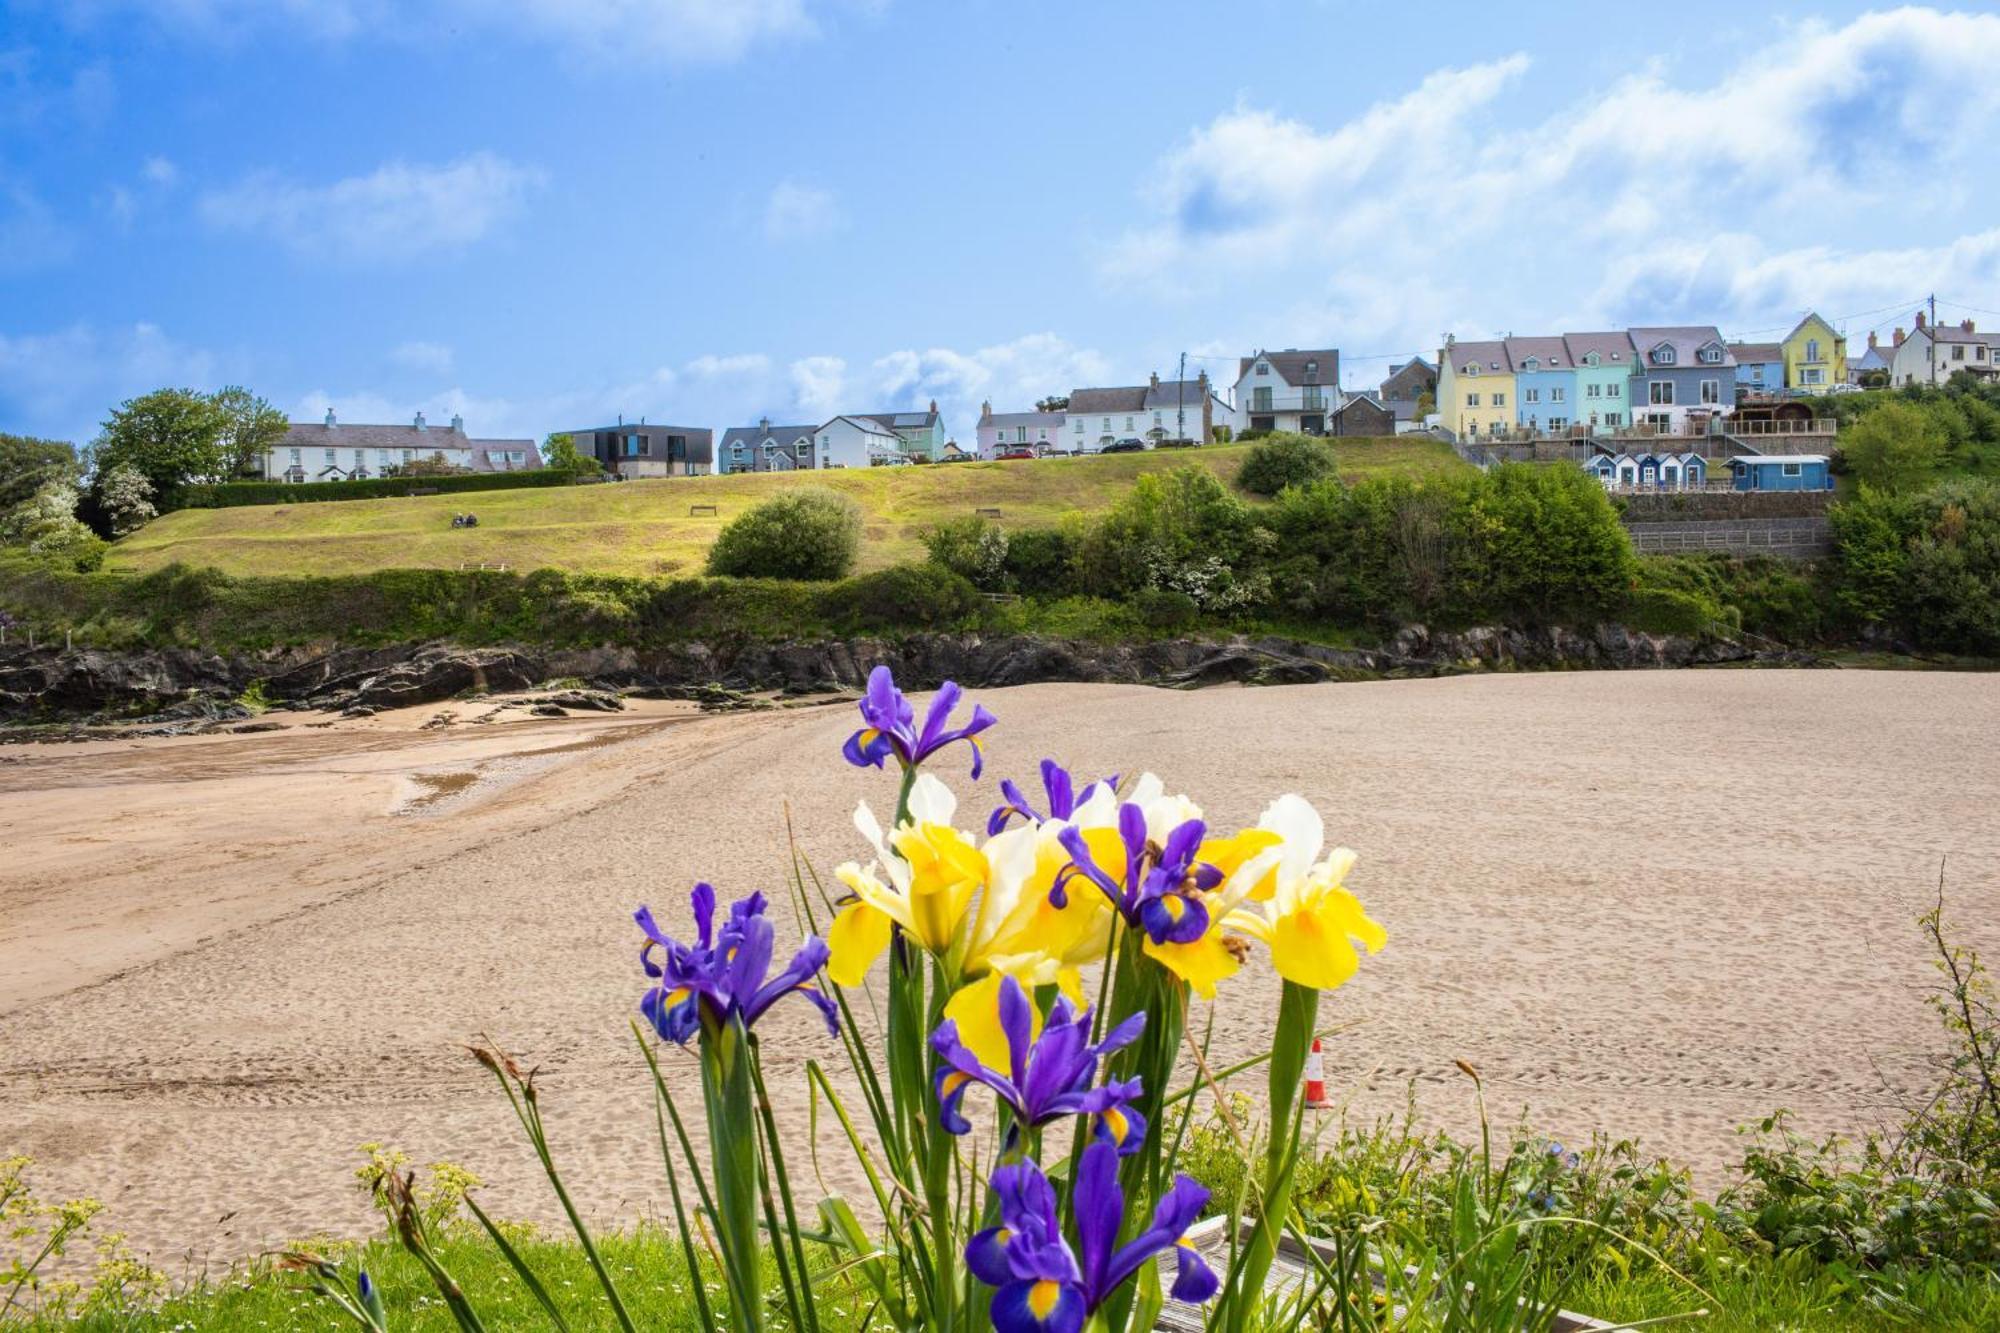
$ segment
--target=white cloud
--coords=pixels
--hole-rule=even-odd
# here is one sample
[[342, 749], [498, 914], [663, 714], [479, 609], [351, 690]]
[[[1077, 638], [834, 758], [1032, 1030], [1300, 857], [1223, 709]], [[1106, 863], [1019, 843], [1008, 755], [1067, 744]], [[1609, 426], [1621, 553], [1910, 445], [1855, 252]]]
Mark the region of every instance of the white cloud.
[[360, 262], [405, 260], [428, 254], [461, 250], [480, 240], [511, 218], [545, 179], [540, 171], [483, 151], [440, 165], [391, 162], [368, 174], [319, 185], [294, 182], [266, 173], [201, 196], [201, 215], [213, 227], [268, 235], [302, 254]]
[[844, 220], [835, 196], [827, 190], [786, 179], [774, 188], [766, 204], [763, 226], [766, 239], [784, 241], [826, 234], [842, 225]]
[[817, 421], [825, 421], [840, 413], [873, 410], [847, 401], [846, 364], [842, 358], [831, 356], [811, 356], [793, 362], [789, 368], [794, 403]]
[[[1597, 87], [1578, 87], [1530, 122], [1508, 114], [1530, 67], [1525, 55], [1435, 73], [1411, 91], [1328, 127], [1242, 104], [1201, 125], [1158, 163], [1146, 193], [1153, 220], [1112, 239], [1100, 255], [1104, 279], [1170, 299], [1223, 294], [1244, 345], [1326, 338], [1380, 352], [1434, 348], [1447, 327], [1464, 336], [1683, 318], [1764, 325], [1813, 305], [1829, 315], [1916, 296], [1921, 272], [1948, 291], [1991, 293], [1992, 142], [2000, 132], [2000, 86], [1986, 72], [2000, 62], [2000, 16], [1905, 9], [1835, 25], [1813, 22], [1775, 34], [1733, 63], [1683, 75], [1659, 65]], [[1859, 252], [1845, 237], [1898, 235], [1920, 242], [1907, 251]]]
[[95, 437], [97, 424], [121, 400], [164, 386], [214, 389], [240, 378], [238, 360], [177, 342], [156, 325], [141, 323], [105, 331], [82, 323], [50, 333], [11, 335], [0, 331], [0, 417], [10, 428], [83, 444]]
[[1069, 393], [1070, 389], [1113, 382], [1109, 360], [1095, 350], [1076, 347], [1052, 333], [1038, 333], [966, 353], [947, 348], [895, 351], [873, 362], [878, 393], [894, 407], [921, 407], [935, 399], [951, 428], [963, 439], [968, 439], [982, 402], [990, 400], [997, 412], [1029, 410], [1039, 398]]
[[142, 166], [141, 175], [148, 184], [164, 189], [169, 189], [179, 182], [178, 168], [171, 160], [162, 156], [155, 155], [147, 158]]
[[440, 375], [450, 375], [454, 362], [453, 349], [447, 345], [430, 341], [416, 340], [402, 343], [392, 351], [391, 358], [397, 365], [418, 372]]

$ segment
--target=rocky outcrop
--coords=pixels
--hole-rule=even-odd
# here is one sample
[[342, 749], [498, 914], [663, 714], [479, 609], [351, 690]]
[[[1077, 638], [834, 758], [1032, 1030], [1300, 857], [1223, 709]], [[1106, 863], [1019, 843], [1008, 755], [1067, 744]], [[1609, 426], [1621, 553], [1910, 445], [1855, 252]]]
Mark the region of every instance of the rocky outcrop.
[[1047, 681], [1134, 683], [1189, 688], [1225, 683], [1286, 684], [1502, 670], [1669, 668], [1731, 663], [1810, 664], [1798, 654], [1758, 654], [1729, 639], [1646, 635], [1613, 625], [1590, 629], [1492, 627], [1444, 633], [1413, 624], [1379, 648], [1342, 648], [1274, 637], [1105, 643], [1030, 635], [922, 634], [898, 638], [633, 648], [550, 649], [417, 643], [378, 648], [291, 648], [226, 656], [178, 649], [126, 653], [0, 648], [0, 721], [51, 721], [84, 718], [217, 723], [249, 715], [236, 701], [253, 686], [274, 707], [343, 709], [354, 715], [485, 692], [516, 691], [559, 680], [567, 688], [536, 701], [565, 709], [615, 709], [617, 693], [637, 692], [729, 706], [747, 692], [821, 693], [858, 689], [874, 665], [888, 663], [905, 684], [921, 689], [947, 679], [986, 688]]

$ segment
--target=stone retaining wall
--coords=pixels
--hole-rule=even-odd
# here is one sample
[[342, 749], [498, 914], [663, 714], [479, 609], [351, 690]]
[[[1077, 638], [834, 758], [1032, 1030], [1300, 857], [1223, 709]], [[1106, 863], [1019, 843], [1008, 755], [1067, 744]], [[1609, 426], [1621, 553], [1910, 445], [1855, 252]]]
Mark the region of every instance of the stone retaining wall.
[[1835, 495], [1827, 491], [1690, 491], [1686, 492], [1633, 492], [1618, 495], [1622, 518], [1629, 525], [1648, 523], [1684, 523], [1705, 521], [1778, 518], [1817, 518], [1826, 515]]
[[1700, 521], [1627, 523], [1634, 548], [1642, 554], [1666, 554], [1714, 551], [1735, 555], [1764, 555], [1802, 560], [1819, 559], [1832, 553], [1831, 527], [1825, 517], [1781, 517]]

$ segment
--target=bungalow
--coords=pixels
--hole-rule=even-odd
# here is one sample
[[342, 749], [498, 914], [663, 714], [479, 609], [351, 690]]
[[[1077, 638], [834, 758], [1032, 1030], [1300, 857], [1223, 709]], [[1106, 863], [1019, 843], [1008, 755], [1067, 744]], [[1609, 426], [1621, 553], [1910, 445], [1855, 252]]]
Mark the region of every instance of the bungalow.
[[1396, 418], [1389, 407], [1368, 392], [1359, 392], [1346, 395], [1340, 405], [1329, 414], [1326, 434], [1339, 437], [1381, 437], [1394, 435], [1396, 431]]
[[1638, 357], [1633, 384], [1635, 420], [1665, 434], [1701, 434], [1733, 410], [1736, 366], [1734, 357], [1715, 326], [1657, 326], [1630, 329], [1629, 334]]
[[1038, 449], [1061, 447], [1062, 431], [1066, 418], [1065, 412], [1023, 412], [994, 414], [990, 400], [983, 402], [976, 432], [977, 456], [990, 459], [1005, 449], [1024, 447]]
[[1391, 409], [1397, 422], [1417, 421], [1421, 415], [1418, 410], [1420, 400], [1428, 394], [1435, 410], [1438, 376], [1437, 368], [1422, 357], [1414, 357], [1392, 371], [1380, 386], [1379, 399]]
[[713, 433], [710, 429], [679, 426], [647, 425], [643, 419], [635, 426], [621, 422], [612, 426], [567, 431], [579, 452], [594, 456], [606, 471], [624, 477], [662, 477], [706, 475], [715, 469]]
[[1234, 394], [1239, 410], [1245, 414], [1247, 431], [1327, 434], [1328, 414], [1339, 405], [1339, 353], [1337, 349], [1286, 349], [1280, 352], [1261, 351], [1239, 360], [1239, 374]]
[[1738, 491], [1809, 491], [1832, 490], [1834, 485], [1827, 456], [1822, 455], [1746, 455], [1731, 460], [1732, 488]]
[[1212, 439], [1215, 425], [1235, 425], [1236, 413], [1214, 393], [1205, 370], [1193, 381], [1161, 381], [1156, 373], [1146, 385], [1103, 388], [1077, 388], [1071, 392], [1065, 418], [1068, 448], [1078, 453], [1094, 453], [1119, 440], [1136, 438], [1152, 444], [1179, 439], [1203, 442]]
[[334, 411], [329, 409], [322, 424], [291, 423], [286, 433], [263, 455], [263, 479], [295, 482], [364, 479], [387, 475], [420, 460], [475, 474], [538, 469], [543, 463], [535, 442], [527, 439], [476, 439], [466, 436], [462, 417], [454, 415], [448, 427], [429, 427], [422, 411], [415, 414], [411, 425], [339, 424]]
[[723, 473], [743, 473], [813, 469], [817, 463], [815, 436], [818, 427], [811, 425], [773, 425], [768, 418], [762, 418], [755, 427], [729, 428], [724, 431], [715, 460], [716, 470]]

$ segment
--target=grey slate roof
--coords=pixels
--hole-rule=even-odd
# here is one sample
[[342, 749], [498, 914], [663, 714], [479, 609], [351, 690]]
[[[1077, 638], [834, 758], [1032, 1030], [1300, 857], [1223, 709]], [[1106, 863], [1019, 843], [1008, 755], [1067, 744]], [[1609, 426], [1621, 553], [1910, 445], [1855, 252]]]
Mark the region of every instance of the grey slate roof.
[[1783, 361], [1782, 345], [1778, 343], [1752, 343], [1742, 342], [1728, 344], [1728, 348], [1739, 364], [1768, 363], [1777, 363]]
[[[1274, 373], [1283, 378], [1287, 384], [1296, 387], [1310, 383], [1325, 386], [1337, 385], [1339, 381], [1339, 349], [1286, 349], [1282, 351], [1263, 351], [1256, 356], [1239, 358], [1239, 382], [1259, 359], [1270, 364]], [[1307, 363], [1313, 363], [1315, 368], [1309, 378], [1307, 371]]]
[[1568, 350], [1561, 336], [1524, 336], [1508, 338], [1503, 342], [1516, 371], [1522, 370], [1527, 359], [1532, 357], [1538, 360], [1538, 370], [1560, 370], [1570, 368]]
[[1198, 411], [1208, 388], [1200, 381], [1164, 381], [1147, 387], [1141, 410], [1172, 410], [1178, 407]]
[[982, 426], [1011, 427], [1022, 426], [1046, 426], [1053, 427], [1063, 425], [1066, 413], [1060, 412], [1017, 412], [994, 414], [984, 417], [978, 422]]
[[1150, 385], [1139, 386], [1077, 389], [1072, 392], [1068, 412], [1070, 416], [1098, 414], [1136, 413], [1145, 409], [1146, 398]]
[[1481, 374], [1511, 372], [1514, 368], [1505, 343], [1499, 340], [1457, 342], [1448, 349], [1454, 370], [1462, 374], [1468, 363], [1476, 363]]
[[[1648, 326], [1629, 329], [1630, 337], [1639, 354], [1639, 365], [1651, 368], [1655, 363], [1650, 359], [1653, 349], [1664, 343], [1672, 347], [1676, 355], [1671, 369], [1702, 368], [1733, 368], [1737, 362], [1715, 326]], [[1722, 347], [1722, 359], [1718, 362], [1701, 362], [1697, 355], [1698, 350], [1711, 342]]]
[[[420, 431], [415, 425], [292, 423], [272, 449], [412, 449], [422, 458], [441, 451], [471, 450], [471, 465], [475, 471], [527, 470], [542, 466], [537, 442], [529, 439], [475, 439], [450, 426], [427, 426]], [[513, 467], [497, 454], [524, 452], [526, 460], [518, 467]]]
[[803, 425], [776, 425], [726, 428], [718, 445], [718, 450], [727, 450], [740, 440], [747, 449], [758, 448], [767, 437], [789, 448], [796, 445], [802, 437], [809, 442], [819, 428], [816, 424]]
[[1635, 360], [1632, 338], [1624, 331], [1595, 331], [1563, 334], [1563, 339], [1573, 365], [1584, 366], [1586, 357], [1594, 352], [1600, 357], [1599, 366], [1619, 366], [1629, 368]]

